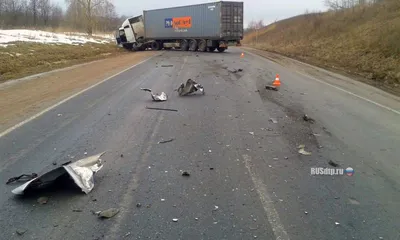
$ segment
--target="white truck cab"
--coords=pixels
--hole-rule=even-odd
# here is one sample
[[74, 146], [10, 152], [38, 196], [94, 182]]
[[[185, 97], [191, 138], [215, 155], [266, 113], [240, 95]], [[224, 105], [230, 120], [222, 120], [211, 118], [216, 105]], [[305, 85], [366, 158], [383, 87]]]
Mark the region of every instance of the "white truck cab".
[[117, 40], [118, 44], [128, 49], [131, 49], [140, 45], [140, 41], [137, 40], [139, 39], [143, 39], [144, 37], [144, 27], [143, 18], [141, 14], [140, 16], [129, 18], [124, 21], [118, 31], [117, 38]]

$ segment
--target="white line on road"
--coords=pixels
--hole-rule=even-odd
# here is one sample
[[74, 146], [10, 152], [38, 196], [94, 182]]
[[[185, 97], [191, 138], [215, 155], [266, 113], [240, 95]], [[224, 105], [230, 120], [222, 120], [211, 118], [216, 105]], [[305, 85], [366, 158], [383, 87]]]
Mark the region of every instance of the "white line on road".
[[71, 99], [76, 97], [81, 94], [105, 82], [120, 74], [133, 68], [149, 60], [155, 56], [152, 56], [134, 65], [115, 74], [93, 85], [89, 86], [89, 87], [78, 92], [47, 108], [40, 112], [21, 122], [15, 125], [0, 133], [0, 138], [3, 137], [14, 130], [35, 119], [49, 111], [57, 107]]
[[268, 220], [271, 226], [275, 236], [277, 240], [290, 240], [290, 239], [282, 223], [270, 197], [269, 196], [265, 185], [262, 181], [251, 168], [251, 157], [247, 155], [243, 155], [244, 162], [247, 169], [249, 173], [257, 191], [263, 206], [265, 212], [266, 212]]
[[[346, 93], [353, 96], [363, 100], [380, 107], [399, 115], [400, 115], [400, 111], [398, 111], [389, 107], [376, 102], [364, 97], [358, 95], [354, 93], [334, 85], [321, 80], [315, 78], [306, 74], [302, 73], [298, 71], [294, 71], [297, 73], [303, 76], [311, 79], [316, 81], [320, 83], [322, 83], [332, 87], [338, 90]], [[247, 53], [253, 56], [266, 60], [273, 62], [269, 59], [245, 50], [243, 50]], [[307, 66], [315, 68], [316, 67], [293, 59], [291, 59]], [[326, 71], [328, 70], [323, 69]]]

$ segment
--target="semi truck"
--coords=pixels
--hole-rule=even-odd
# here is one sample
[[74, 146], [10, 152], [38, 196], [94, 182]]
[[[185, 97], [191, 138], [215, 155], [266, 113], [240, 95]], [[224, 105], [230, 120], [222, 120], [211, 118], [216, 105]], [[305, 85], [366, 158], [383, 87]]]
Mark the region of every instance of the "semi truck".
[[216, 50], [223, 52], [227, 49], [229, 43], [239, 44], [243, 37], [243, 2], [224, 1], [185, 6], [144, 11], [142, 15], [126, 19], [116, 33], [116, 38], [117, 44], [129, 50], [138, 51], [142, 51], [148, 49], [156, 50], [169, 49], [179, 49], [183, 51], [199, 51], [204, 52], [208, 51], [212, 52]]

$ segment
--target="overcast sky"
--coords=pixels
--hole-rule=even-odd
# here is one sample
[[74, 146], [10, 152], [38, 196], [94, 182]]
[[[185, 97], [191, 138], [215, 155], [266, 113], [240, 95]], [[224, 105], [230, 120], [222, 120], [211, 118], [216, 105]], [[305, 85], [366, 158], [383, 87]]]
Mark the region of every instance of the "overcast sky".
[[[245, 27], [252, 19], [257, 20], [263, 19], [266, 24], [273, 22], [277, 19], [280, 20], [296, 15], [305, 13], [306, 8], [310, 11], [317, 10], [317, 11], [326, 9], [323, 4], [323, 0], [244, 0], [244, 17]], [[195, 4], [211, 2], [217, 2], [214, 0], [191, 0], [193, 1], [182, 0], [113, 0], [115, 6], [118, 13], [129, 16], [133, 16], [140, 15], [142, 10], [147, 10], [161, 8]]]

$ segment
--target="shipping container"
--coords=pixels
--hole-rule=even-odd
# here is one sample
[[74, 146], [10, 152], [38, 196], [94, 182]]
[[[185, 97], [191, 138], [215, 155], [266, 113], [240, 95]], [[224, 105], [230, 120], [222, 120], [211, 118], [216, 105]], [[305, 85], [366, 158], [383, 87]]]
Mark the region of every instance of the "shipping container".
[[217, 2], [194, 5], [169, 8], [150, 10], [143, 12], [145, 31], [144, 35], [149, 39], [173, 39], [196, 38], [198, 39], [205, 38], [213, 40], [235, 40], [243, 38], [243, 2], [228, 2], [222, 1]]
[[243, 2], [222, 1], [210, 3], [143, 11], [143, 15], [138, 16], [126, 19], [122, 24], [117, 33], [117, 43], [130, 50], [145, 50], [150, 48], [154, 50], [169, 49], [179, 49], [183, 51], [199, 51], [203, 52], [208, 51], [212, 52], [216, 49], [220, 52], [224, 52], [228, 47], [228, 43], [235, 42], [238, 46], [243, 36]]

